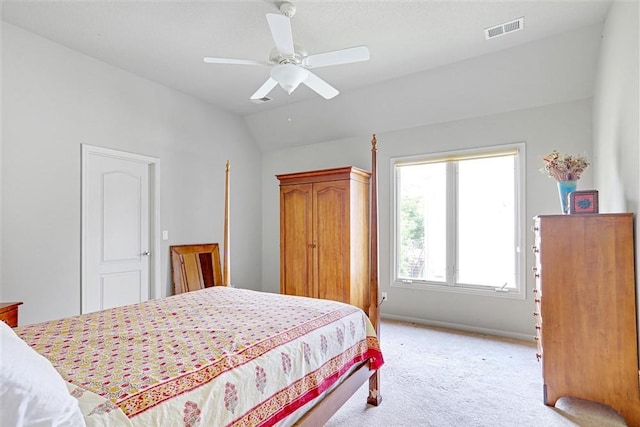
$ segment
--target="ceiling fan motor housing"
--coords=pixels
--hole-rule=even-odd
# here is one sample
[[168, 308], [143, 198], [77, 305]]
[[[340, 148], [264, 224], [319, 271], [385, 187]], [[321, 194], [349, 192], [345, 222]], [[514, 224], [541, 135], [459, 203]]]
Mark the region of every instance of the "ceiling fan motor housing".
[[298, 65], [302, 65], [303, 61], [308, 55], [306, 51], [298, 45], [294, 45], [294, 52], [293, 56], [286, 56], [282, 54], [275, 48], [271, 51], [269, 57], [269, 61], [274, 64], [281, 64], [292, 63]]
[[284, 2], [280, 5], [279, 9], [281, 13], [285, 16], [289, 18], [291, 18], [295, 15], [296, 9], [294, 5], [290, 2]]

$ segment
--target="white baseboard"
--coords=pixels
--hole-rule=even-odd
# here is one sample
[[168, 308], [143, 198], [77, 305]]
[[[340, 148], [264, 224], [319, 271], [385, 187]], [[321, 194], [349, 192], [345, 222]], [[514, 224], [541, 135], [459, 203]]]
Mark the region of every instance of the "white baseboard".
[[534, 345], [533, 335], [523, 334], [510, 331], [506, 331], [486, 328], [475, 327], [467, 325], [445, 322], [436, 321], [425, 319], [394, 315], [392, 314], [381, 314], [381, 318], [385, 319], [401, 321], [414, 323], [427, 326], [431, 326], [461, 331], [507, 338], [519, 340]]

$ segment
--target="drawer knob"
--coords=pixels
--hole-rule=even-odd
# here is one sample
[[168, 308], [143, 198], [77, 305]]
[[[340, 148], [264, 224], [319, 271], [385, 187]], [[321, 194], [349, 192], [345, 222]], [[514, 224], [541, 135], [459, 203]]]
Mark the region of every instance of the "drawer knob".
[[533, 316], [539, 316], [539, 313], [537, 312], [533, 312]]

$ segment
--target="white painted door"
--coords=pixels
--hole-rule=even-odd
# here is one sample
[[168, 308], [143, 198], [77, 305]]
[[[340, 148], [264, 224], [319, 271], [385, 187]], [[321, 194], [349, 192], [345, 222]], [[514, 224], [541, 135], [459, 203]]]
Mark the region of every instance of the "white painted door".
[[148, 162], [135, 158], [127, 158], [126, 153], [121, 156], [110, 152], [96, 152], [86, 151], [83, 160], [84, 171], [83, 176], [84, 198], [83, 202], [84, 258], [82, 312], [89, 312], [139, 302], [149, 299], [151, 294], [150, 271], [151, 248], [150, 231], [151, 218], [150, 213], [150, 166]]

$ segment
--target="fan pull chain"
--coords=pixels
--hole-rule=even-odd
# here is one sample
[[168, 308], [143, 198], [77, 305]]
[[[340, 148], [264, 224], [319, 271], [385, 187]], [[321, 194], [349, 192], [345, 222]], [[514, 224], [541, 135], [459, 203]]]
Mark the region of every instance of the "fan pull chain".
[[288, 122], [292, 122], [291, 116], [290, 99], [291, 95], [289, 94], [287, 95], [288, 103]]

